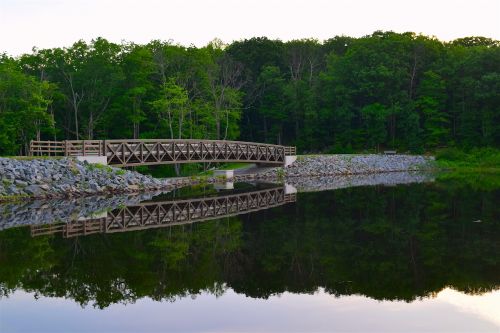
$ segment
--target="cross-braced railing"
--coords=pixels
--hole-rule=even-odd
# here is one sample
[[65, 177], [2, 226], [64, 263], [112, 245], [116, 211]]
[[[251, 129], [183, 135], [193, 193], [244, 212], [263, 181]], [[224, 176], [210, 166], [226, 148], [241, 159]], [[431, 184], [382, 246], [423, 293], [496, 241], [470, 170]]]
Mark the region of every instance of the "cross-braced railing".
[[35, 236], [58, 233], [62, 233], [64, 237], [70, 237], [100, 233], [112, 233], [187, 224], [238, 215], [279, 206], [296, 200], [296, 194], [286, 194], [283, 187], [223, 196], [172, 201], [143, 203], [120, 208], [107, 213], [105, 217], [92, 218], [85, 220], [79, 220], [68, 223], [31, 226], [31, 235]]
[[106, 156], [108, 164], [119, 166], [127, 166], [207, 162], [245, 162], [280, 165], [285, 163], [285, 156], [296, 155], [295, 147], [248, 142], [219, 140], [184, 140], [149, 139], [145, 140], [72, 140], [58, 142], [50, 141], [32, 141], [30, 147], [30, 155], [35, 156], [45, 155], [82, 156]]

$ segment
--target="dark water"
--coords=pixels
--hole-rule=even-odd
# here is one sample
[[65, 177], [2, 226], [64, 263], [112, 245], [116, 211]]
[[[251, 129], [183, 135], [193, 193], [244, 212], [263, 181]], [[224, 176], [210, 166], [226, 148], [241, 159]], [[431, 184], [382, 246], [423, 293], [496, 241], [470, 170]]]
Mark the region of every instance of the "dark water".
[[[89, 221], [81, 219], [70, 234], [66, 221], [52, 228], [42, 225], [58, 221], [30, 221], [31, 225], [4, 228], [0, 233], [0, 332], [135, 332], [196, 331], [301, 331], [468, 331], [500, 332], [500, 189], [496, 178], [478, 183], [456, 179], [397, 186], [372, 186], [288, 195], [278, 186], [244, 186], [235, 192], [217, 192], [205, 189], [186, 191], [175, 198], [169, 195], [154, 199], [169, 203], [203, 197], [229, 199], [247, 193], [268, 193], [275, 190], [276, 198], [246, 214], [220, 214], [225, 217], [172, 226], [125, 226], [96, 229], [104, 221], [102, 211]], [[106, 213], [110, 216], [128, 206], [122, 203]], [[14, 218], [4, 212], [4, 225]], [[130, 210], [138, 212], [137, 203], [129, 204]]]

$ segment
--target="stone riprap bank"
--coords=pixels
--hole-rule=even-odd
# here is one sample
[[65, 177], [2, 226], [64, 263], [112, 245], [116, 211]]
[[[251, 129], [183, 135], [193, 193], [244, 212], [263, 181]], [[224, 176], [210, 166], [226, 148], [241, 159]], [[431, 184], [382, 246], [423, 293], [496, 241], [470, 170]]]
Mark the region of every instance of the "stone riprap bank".
[[345, 175], [368, 174], [394, 172], [428, 170], [434, 168], [434, 157], [429, 156], [411, 155], [378, 155], [374, 154], [360, 155], [339, 155], [313, 155], [309, 156], [305, 155], [301, 156], [290, 166], [283, 170], [277, 169], [272, 169], [260, 176], [263, 177], [276, 177], [278, 176], [287, 178], [298, 177], [307, 177], [326, 176]]
[[36, 159], [28, 160], [4, 158], [0, 158], [0, 197], [21, 197], [25, 196], [37, 198], [66, 197], [73, 197], [101, 193], [121, 193], [157, 190], [164, 188], [169, 185], [167, 181], [157, 179], [134, 172], [102, 165], [94, 165], [74, 160], [70, 158], [54, 159]]

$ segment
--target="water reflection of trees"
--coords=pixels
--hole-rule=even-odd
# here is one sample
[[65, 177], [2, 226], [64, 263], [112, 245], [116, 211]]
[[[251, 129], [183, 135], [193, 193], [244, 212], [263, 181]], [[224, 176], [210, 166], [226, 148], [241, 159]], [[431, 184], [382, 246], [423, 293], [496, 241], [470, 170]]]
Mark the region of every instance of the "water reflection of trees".
[[500, 192], [496, 190], [483, 191], [449, 182], [439, 182], [435, 184], [420, 184], [408, 186], [357, 188], [299, 195], [298, 203], [252, 214], [188, 226], [106, 235], [101, 234], [70, 239], [54, 236], [31, 238], [27, 228], [10, 229], [0, 233], [0, 285], [4, 296], [18, 288], [48, 296], [69, 297], [81, 304], [94, 303], [101, 308], [117, 302], [132, 302], [146, 295], [156, 300], [171, 300], [205, 291], [220, 295], [228, 287], [252, 297], [267, 297], [284, 291], [310, 293], [321, 287], [335, 295], [361, 294], [377, 299], [397, 299], [410, 301], [418, 297], [432, 295], [447, 286], [469, 293], [481, 293], [498, 287], [500, 272], [499, 238], [500, 234], [500, 209], [497, 202]]

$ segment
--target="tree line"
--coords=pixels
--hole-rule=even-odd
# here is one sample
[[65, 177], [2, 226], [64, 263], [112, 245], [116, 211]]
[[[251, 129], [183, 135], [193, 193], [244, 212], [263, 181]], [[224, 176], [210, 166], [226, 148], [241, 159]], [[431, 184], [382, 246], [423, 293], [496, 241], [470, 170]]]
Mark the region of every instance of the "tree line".
[[175, 138], [232, 139], [294, 145], [302, 152], [332, 152], [377, 151], [387, 148], [416, 152], [428, 151], [444, 146], [472, 147], [500, 145], [500, 41], [480, 37], [468, 37], [445, 43], [435, 38], [415, 34], [377, 31], [370, 35], [359, 38], [338, 36], [322, 42], [312, 39], [295, 40], [287, 42], [262, 37], [243, 40], [226, 45], [217, 39], [202, 48], [178, 46], [170, 41], [155, 40], [145, 45], [130, 43], [115, 44], [100, 37], [90, 42], [79, 41], [67, 48], [39, 49], [14, 58], [4, 54], [0, 56], [0, 155], [24, 154], [31, 139]]

